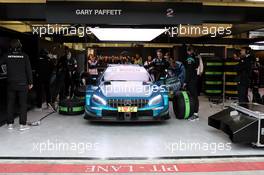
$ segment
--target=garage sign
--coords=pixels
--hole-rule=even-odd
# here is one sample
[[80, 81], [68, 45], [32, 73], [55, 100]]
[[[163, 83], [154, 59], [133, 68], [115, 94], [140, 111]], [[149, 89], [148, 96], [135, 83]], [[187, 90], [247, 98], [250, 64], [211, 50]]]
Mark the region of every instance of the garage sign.
[[162, 25], [185, 24], [197, 24], [202, 23], [201, 17], [202, 13], [202, 3], [178, 3], [150, 2], [152, 3], [144, 2], [77, 2], [60, 2], [48, 1], [47, 4], [46, 15], [46, 19], [48, 23], [73, 23], [101, 25]]

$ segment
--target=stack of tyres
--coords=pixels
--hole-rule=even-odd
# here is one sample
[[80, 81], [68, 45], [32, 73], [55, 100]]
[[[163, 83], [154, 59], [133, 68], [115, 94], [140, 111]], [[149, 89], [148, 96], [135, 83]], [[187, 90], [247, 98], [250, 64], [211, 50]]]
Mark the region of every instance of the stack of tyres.
[[205, 81], [204, 83], [205, 87], [205, 91], [206, 95], [211, 96], [219, 96], [222, 94], [223, 90], [223, 64], [222, 60], [207, 60], [205, 64]]
[[237, 86], [238, 86], [237, 79], [237, 67], [239, 63], [240, 62], [234, 61], [227, 61], [224, 63], [225, 75], [225, 80], [226, 78], [225, 87], [225, 95], [228, 97], [237, 97], [238, 93]]
[[191, 116], [193, 115], [194, 111], [194, 104], [193, 100], [190, 95], [189, 92], [185, 91], [178, 91], [175, 95], [172, 102], [173, 102], [173, 108], [175, 115], [176, 118], [179, 119], [187, 119]]
[[59, 102], [59, 114], [66, 115], [79, 115], [84, 113], [85, 111], [85, 102], [81, 100], [77, 99], [66, 99]]

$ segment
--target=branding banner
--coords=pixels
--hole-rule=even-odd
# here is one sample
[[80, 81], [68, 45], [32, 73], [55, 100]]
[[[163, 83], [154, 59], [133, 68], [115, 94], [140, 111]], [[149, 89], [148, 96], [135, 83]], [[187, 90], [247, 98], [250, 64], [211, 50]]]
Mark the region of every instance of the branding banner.
[[46, 14], [46, 18], [48, 23], [75, 23], [101, 25], [162, 25], [185, 24], [197, 24], [202, 23], [201, 17], [202, 13], [202, 3], [182, 3], [146, 2], [62, 2], [47, 1], [47, 5]]

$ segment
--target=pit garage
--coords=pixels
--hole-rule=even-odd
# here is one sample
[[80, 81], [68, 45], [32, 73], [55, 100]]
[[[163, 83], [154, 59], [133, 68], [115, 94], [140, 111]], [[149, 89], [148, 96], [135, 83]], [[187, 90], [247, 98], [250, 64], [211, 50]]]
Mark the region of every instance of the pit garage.
[[[0, 73], [0, 120], [1, 124], [0, 159], [85, 159], [89, 160], [102, 159], [126, 160], [131, 159], [161, 159], [231, 157], [262, 157], [264, 142], [263, 112], [264, 94], [264, 28], [263, 3], [235, 2], [221, 3], [222, 1], [177, 2], [165, 1], [159, 2], [145, 1], [141, 2], [133, 1], [112, 2], [68, 1], [48, 1], [37, 3], [1, 3], [0, 10], [0, 51], [1, 56], [7, 53], [11, 39], [19, 39], [23, 47], [23, 51], [28, 54], [32, 68], [34, 87], [28, 94], [28, 122], [30, 129], [23, 131], [18, 130], [18, 117], [15, 118], [14, 129], [10, 130], [6, 128], [7, 116], [7, 74], [8, 70], [5, 65], [1, 65]], [[189, 122], [188, 118], [194, 113], [191, 95], [185, 90], [178, 89], [176, 94], [170, 98], [170, 92], [157, 92], [147, 102], [134, 100], [135, 94], [123, 93], [121, 101], [110, 101], [111, 94], [106, 100], [101, 98], [105, 96], [102, 86], [133, 87], [140, 78], [140, 85], [156, 85], [158, 80], [145, 72], [144, 63], [157, 57], [156, 53], [158, 49], [169, 58], [182, 62], [186, 57], [186, 50], [191, 44], [201, 57], [204, 68], [199, 78], [197, 89], [199, 96], [199, 120]], [[39, 59], [41, 51], [45, 50], [50, 59], [55, 62], [65, 54], [65, 47], [76, 60], [76, 71], [82, 84], [63, 100], [56, 92], [54, 105], [47, 108], [45, 91], [40, 82], [40, 73]], [[257, 82], [248, 91], [249, 103], [238, 103], [238, 85], [239, 67], [238, 50], [244, 47], [250, 47], [256, 59], [258, 77]], [[101, 121], [102, 109], [110, 113], [115, 120], [119, 117], [120, 121]], [[147, 114], [147, 110], [152, 111], [148, 114], [154, 122], [140, 121], [140, 116], [134, 116], [134, 112]], [[167, 112], [163, 121], [156, 121], [155, 112], [162, 109]], [[101, 62], [96, 68], [96, 73], [89, 71], [93, 59]], [[48, 85], [52, 94], [63, 81]], [[53, 70], [50, 80], [56, 81], [56, 71]], [[168, 82], [165, 75], [162, 80], [163, 84], [174, 82], [174, 79]], [[15, 112], [19, 117], [19, 104]], [[159, 105], [158, 97], [164, 101]], [[89, 121], [92, 117], [97, 121]], [[93, 111], [95, 116], [91, 117]], [[58, 110], [53, 111], [53, 107]]]

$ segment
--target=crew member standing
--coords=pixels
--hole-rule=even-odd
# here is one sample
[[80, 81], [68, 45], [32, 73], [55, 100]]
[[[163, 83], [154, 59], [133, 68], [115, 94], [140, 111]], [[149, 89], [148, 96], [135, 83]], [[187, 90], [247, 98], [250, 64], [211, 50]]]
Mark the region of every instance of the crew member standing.
[[28, 56], [24, 53], [22, 51], [22, 45], [18, 39], [16, 39], [11, 41], [9, 53], [3, 57], [4, 58], [0, 60], [0, 65], [4, 63], [7, 65], [7, 74], [8, 88], [7, 92], [8, 98], [8, 105], [7, 109], [8, 115], [7, 123], [8, 125], [8, 129], [13, 129], [14, 123], [14, 115], [16, 100], [16, 96], [18, 96], [18, 100], [20, 109], [19, 112], [19, 116], [20, 130], [26, 130], [30, 128], [27, 125], [27, 100], [28, 90], [31, 90], [33, 87], [33, 83], [32, 72], [30, 62]]
[[73, 97], [75, 89], [78, 85], [77, 84], [78, 76], [77, 67], [78, 69], [77, 61], [72, 55], [70, 51], [67, 51], [67, 66], [66, 83], [66, 89], [68, 97], [70, 100]]
[[256, 103], [260, 103], [261, 105], [262, 101], [261, 96], [259, 92], [260, 82], [260, 76], [261, 64], [259, 62], [259, 58], [254, 58], [256, 59], [252, 61], [252, 70], [251, 77], [252, 75], [250, 88], [252, 89], [252, 93], [253, 97], [252, 102]]
[[199, 119], [198, 113], [199, 109], [198, 88], [198, 68], [200, 64], [199, 57], [194, 51], [194, 48], [191, 46], [190, 45], [187, 49], [187, 56], [183, 63], [184, 63], [185, 71], [186, 73], [184, 87], [189, 91], [192, 98], [193, 98], [194, 104], [194, 115], [189, 118], [190, 121], [200, 120]]
[[37, 109], [35, 110], [40, 111], [42, 111], [42, 108], [43, 96], [45, 93], [45, 99], [47, 107], [47, 109], [52, 109], [51, 106], [51, 101], [50, 82], [51, 78], [53, 69], [53, 64], [52, 66], [51, 60], [48, 55], [49, 55], [48, 51], [45, 49], [41, 49], [40, 51], [40, 55], [38, 59], [37, 72], [38, 81], [37, 86]]
[[162, 49], [158, 49], [156, 52], [157, 56], [158, 57], [154, 58], [152, 62], [149, 66], [153, 68], [149, 70], [149, 71], [152, 76], [154, 76], [155, 81], [161, 80], [159, 79], [166, 76], [166, 70], [169, 68], [170, 64], [163, 56], [163, 54], [161, 50]]
[[52, 97], [52, 105], [53, 109], [56, 109], [55, 104], [58, 94], [59, 96], [59, 101], [61, 101], [65, 99], [66, 98], [65, 85], [67, 81], [66, 79], [67, 71], [67, 52], [68, 48], [66, 46], [64, 53], [64, 54], [58, 61], [56, 67], [56, 77], [54, 85], [55, 89], [53, 90]]
[[252, 55], [251, 48], [247, 47], [243, 47], [240, 52], [241, 56], [240, 61], [239, 59], [238, 74], [238, 94], [239, 102], [242, 103], [248, 102], [248, 89], [250, 85], [251, 68], [252, 60], [254, 60], [254, 58]]
[[151, 66], [152, 61], [152, 57], [150, 55], [146, 58], [148, 59], [144, 62], [144, 66], [147, 70], [151, 68], [150, 66]]
[[96, 58], [96, 56], [91, 54], [90, 56], [89, 54], [89, 58], [87, 64], [87, 69], [89, 74], [89, 78], [87, 80], [86, 84], [95, 84], [96, 80], [98, 76], [98, 62]]

